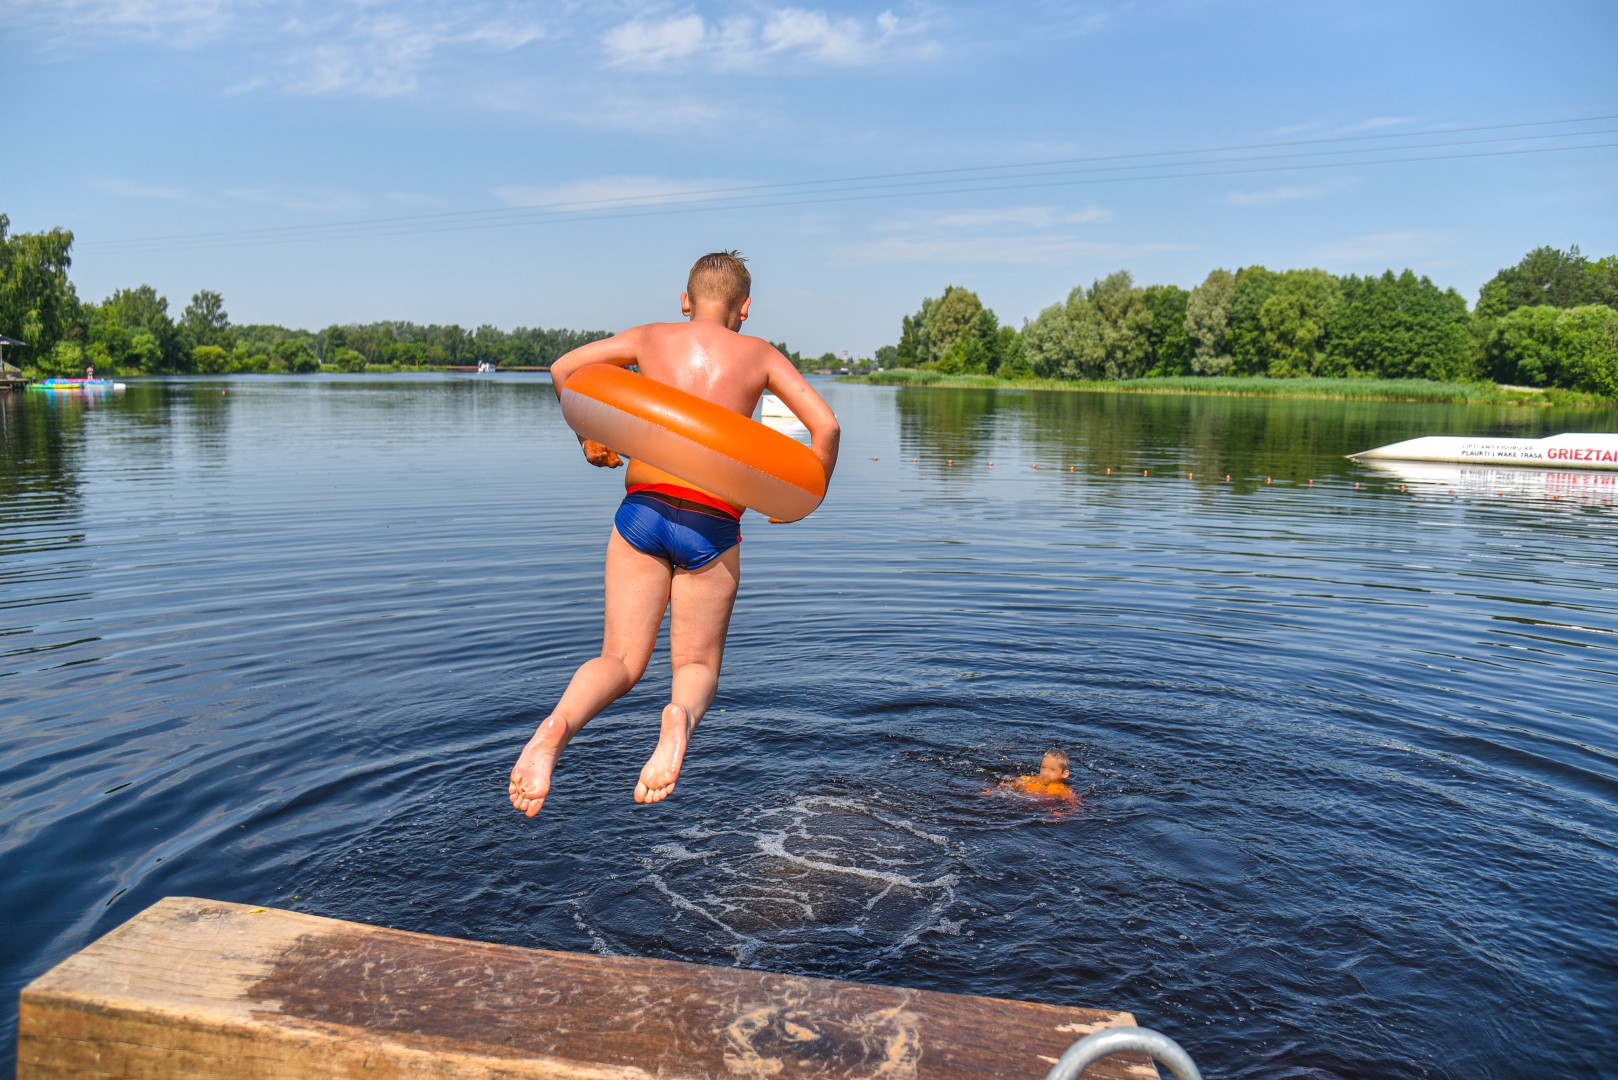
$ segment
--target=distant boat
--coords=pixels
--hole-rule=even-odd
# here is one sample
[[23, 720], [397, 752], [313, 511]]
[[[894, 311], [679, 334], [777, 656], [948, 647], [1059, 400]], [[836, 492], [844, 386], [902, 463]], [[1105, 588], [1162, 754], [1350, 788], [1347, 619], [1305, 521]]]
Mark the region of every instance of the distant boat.
[[1540, 439], [1532, 439], [1468, 436], [1429, 436], [1413, 439], [1350, 455], [1351, 459], [1416, 461], [1583, 470], [1618, 470], [1618, 433], [1565, 433]]
[[102, 379], [66, 378], [50, 378], [29, 385], [31, 389], [45, 391], [68, 392], [87, 392], [120, 391], [127, 389], [125, 383]]
[[803, 441], [808, 434], [808, 429], [782, 401], [772, 394], [766, 393], [761, 397], [758, 421], [766, 426]]

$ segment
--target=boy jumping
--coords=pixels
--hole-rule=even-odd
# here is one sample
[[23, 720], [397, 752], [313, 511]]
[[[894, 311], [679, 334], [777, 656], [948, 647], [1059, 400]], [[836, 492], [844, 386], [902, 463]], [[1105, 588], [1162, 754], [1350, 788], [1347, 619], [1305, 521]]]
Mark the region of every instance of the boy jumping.
[[[659, 742], [641, 772], [633, 796], [638, 803], [658, 802], [672, 794], [691, 735], [715, 697], [725, 639], [740, 576], [739, 525], [742, 508], [640, 460], [631, 460], [625, 474], [626, 494], [617, 511], [606, 548], [604, 631], [601, 653], [578, 668], [552, 713], [540, 724], [511, 771], [508, 794], [513, 806], [531, 818], [542, 809], [559, 754], [584, 725], [638, 683], [648, 663], [667, 609], [673, 679], [670, 703], [662, 709]], [[783, 354], [764, 340], [738, 333], [750, 310], [750, 274], [738, 252], [703, 255], [693, 267], [679, 305], [688, 322], [645, 324], [570, 351], [549, 369], [558, 395], [571, 375], [590, 363], [636, 366], [642, 375], [749, 416], [766, 390], [776, 395], [805, 425], [829, 483], [837, 458], [841, 427], [829, 407]], [[624, 463], [611, 448], [580, 437], [585, 458], [594, 466], [616, 468]]]

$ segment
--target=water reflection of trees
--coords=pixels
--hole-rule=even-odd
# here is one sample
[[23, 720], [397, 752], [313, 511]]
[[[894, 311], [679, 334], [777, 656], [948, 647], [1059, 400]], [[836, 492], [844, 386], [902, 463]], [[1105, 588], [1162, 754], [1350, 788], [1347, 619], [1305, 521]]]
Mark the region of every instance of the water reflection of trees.
[[11, 531], [39, 515], [42, 502], [58, 505], [78, 500], [77, 463], [80, 440], [74, 436], [83, 421], [83, 408], [63, 408], [43, 399], [31, 400], [23, 391], [0, 394], [0, 476], [0, 524], [6, 528], [0, 535], [0, 552], [11, 550], [16, 540]]
[[958, 465], [1018, 451], [1032, 464], [1085, 470], [1144, 469], [1231, 475], [1234, 483], [1263, 483], [1265, 476], [1300, 480], [1356, 477], [1359, 469], [1346, 454], [1429, 434], [1488, 434], [1535, 437], [1567, 430], [1606, 430], [1611, 421], [1584, 410], [1553, 410], [1418, 403], [976, 389], [902, 388], [895, 397], [902, 452], [938, 469], [951, 459]]

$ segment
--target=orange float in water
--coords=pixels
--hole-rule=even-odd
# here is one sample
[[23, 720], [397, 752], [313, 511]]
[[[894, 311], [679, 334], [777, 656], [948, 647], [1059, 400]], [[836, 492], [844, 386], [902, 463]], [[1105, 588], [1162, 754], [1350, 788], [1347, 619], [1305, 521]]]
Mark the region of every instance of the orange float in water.
[[819, 459], [808, 447], [789, 436], [712, 402], [614, 365], [597, 363], [584, 366], [567, 379], [559, 395], [564, 418], [575, 432], [711, 492], [725, 500], [785, 521], [799, 520], [817, 508], [826, 493], [826, 475]]

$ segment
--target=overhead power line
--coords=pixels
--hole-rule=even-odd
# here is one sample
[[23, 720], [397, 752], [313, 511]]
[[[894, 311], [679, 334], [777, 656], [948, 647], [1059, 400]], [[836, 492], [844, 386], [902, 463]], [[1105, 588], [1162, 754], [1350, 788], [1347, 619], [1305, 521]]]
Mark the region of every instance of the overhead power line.
[[[1610, 149], [1618, 142], [1588, 142], [1590, 138], [1618, 134], [1618, 128], [1609, 127], [1430, 142], [1412, 142], [1440, 136], [1594, 124], [1618, 119], [1610, 116], [1429, 129], [1414, 132], [1307, 139], [873, 174], [588, 199], [561, 200], [538, 204], [210, 232], [165, 234], [120, 240], [86, 241], [80, 249], [107, 252], [219, 248], [364, 239], [628, 218], [949, 195], [1329, 169]], [[1486, 145], [1498, 149], [1466, 150]]]

